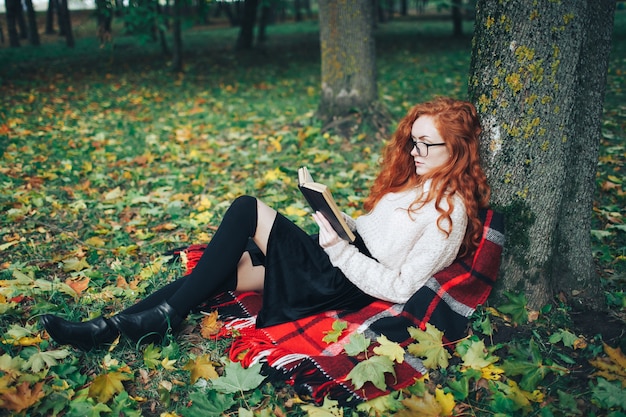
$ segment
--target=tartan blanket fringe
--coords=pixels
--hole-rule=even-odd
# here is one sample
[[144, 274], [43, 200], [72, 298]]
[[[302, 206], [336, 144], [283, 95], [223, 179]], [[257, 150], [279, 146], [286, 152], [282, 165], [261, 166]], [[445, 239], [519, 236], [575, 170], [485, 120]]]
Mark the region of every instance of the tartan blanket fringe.
[[[244, 367], [259, 363], [263, 364], [263, 371], [271, 381], [282, 381], [292, 385], [298, 394], [321, 404], [326, 396], [336, 400], [343, 406], [351, 406], [409, 386], [427, 372], [421, 360], [405, 352], [403, 363], [394, 363], [395, 376], [389, 373], [385, 374], [386, 388], [381, 390], [369, 382], [357, 389], [347, 376], [366, 356], [362, 354], [356, 357], [348, 356], [344, 350], [352, 335], [359, 333], [372, 340], [367, 357], [375, 355], [374, 349], [380, 344], [375, 340], [383, 335], [404, 348], [414, 342], [408, 332], [409, 327], [425, 328], [428, 322], [444, 333], [443, 341], [451, 345], [466, 336], [469, 318], [478, 306], [486, 301], [497, 278], [504, 241], [503, 215], [487, 209], [484, 214], [483, 239], [474, 255], [456, 260], [452, 265], [430, 278], [424, 287], [417, 291], [406, 304], [395, 304], [378, 300], [358, 311], [330, 311], [287, 323], [260, 329], [255, 327], [255, 319], [262, 306], [262, 295], [253, 292], [220, 294], [201, 308], [205, 311], [217, 310], [224, 325], [222, 336], [233, 337], [229, 353], [230, 360], [241, 362]], [[192, 245], [181, 254], [189, 272], [201, 255], [205, 245]], [[327, 343], [323, 340], [337, 320], [344, 322], [346, 326], [336, 341]]]

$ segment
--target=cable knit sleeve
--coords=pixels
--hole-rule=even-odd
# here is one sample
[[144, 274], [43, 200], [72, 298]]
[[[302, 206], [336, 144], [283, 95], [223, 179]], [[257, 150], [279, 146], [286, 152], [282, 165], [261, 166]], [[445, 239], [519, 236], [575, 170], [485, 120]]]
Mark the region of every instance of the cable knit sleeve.
[[379, 237], [373, 245], [374, 249], [381, 248], [378, 253], [370, 249], [370, 243], [366, 242], [375, 259], [370, 258], [359, 252], [357, 248], [343, 241], [325, 249], [332, 263], [343, 271], [346, 277], [367, 294], [383, 300], [398, 303], [405, 303], [433, 275], [451, 264], [456, 257], [464, 236], [467, 225], [467, 216], [463, 205], [459, 199], [451, 216], [453, 225], [452, 233], [448, 236], [437, 227], [436, 219], [431, 212], [426, 214], [427, 220], [421, 218], [416, 227], [416, 233], [406, 231], [411, 227], [399, 227], [400, 230], [385, 230], [384, 234], [393, 237], [394, 244], [400, 242], [400, 247], [391, 248], [392, 244]]

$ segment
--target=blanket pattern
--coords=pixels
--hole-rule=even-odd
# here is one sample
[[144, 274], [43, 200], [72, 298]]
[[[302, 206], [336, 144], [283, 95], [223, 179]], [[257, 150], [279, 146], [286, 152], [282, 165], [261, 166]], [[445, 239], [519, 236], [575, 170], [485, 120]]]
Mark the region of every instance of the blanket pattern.
[[[360, 333], [372, 340], [367, 357], [372, 357], [374, 348], [380, 344], [376, 340], [381, 334], [405, 347], [415, 342], [408, 333], [408, 327], [417, 327], [423, 330], [429, 322], [444, 333], [444, 342], [452, 344], [466, 335], [469, 318], [478, 306], [485, 302], [497, 277], [504, 240], [503, 215], [487, 209], [483, 214], [484, 224], [482, 241], [474, 255], [457, 259], [452, 265], [436, 274], [404, 304], [375, 301], [359, 311], [330, 311], [287, 323], [260, 329], [255, 327], [255, 319], [262, 306], [262, 295], [253, 292], [220, 294], [201, 308], [205, 311], [217, 310], [226, 330], [223, 336], [233, 336], [229, 354], [231, 360], [241, 362], [243, 366], [259, 363], [263, 363], [263, 371], [272, 380], [284, 381], [292, 385], [298, 394], [321, 404], [326, 396], [338, 401], [342, 405], [349, 406], [378, 397], [411, 385], [428, 371], [420, 359], [406, 352], [403, 363], [394, 363], [395, 376], [387, 372], [385, 389], [379, 389], [369, 381], [357, 389], [347, 376], [365, 356], [351, 357], [343, 350], [353, 334]], [[194, 245], [184, 250], [183, 256], [189, 272], [201, 255], [204, 245]], [[338, 319], [347, 325], [336, 342], [327, 343], [322, 341]]]

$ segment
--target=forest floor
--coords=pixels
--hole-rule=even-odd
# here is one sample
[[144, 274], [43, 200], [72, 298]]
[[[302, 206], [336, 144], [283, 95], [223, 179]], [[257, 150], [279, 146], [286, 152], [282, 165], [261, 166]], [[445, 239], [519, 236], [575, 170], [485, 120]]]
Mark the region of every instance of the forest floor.
[[[140, 291], [149, 291], [181, 274], [177, 266], [158, 267], [162, 252], [182, 244], [206, 241], [228, 202], [238, 194], [254, 194], [286, 213], [305, 230], [314, 230], [291, 180], [294, 161], [318, 166], [339, 201], [347, 202], [348, 213], [356, 215], [376, 168], [381, 145], [378, 132], [362, 132], [348, 140], [321, 132], [313, 117], [319, 100], [319, 40], [316, 22], [286, 23], [268, 28], [269, 40], [260, 48], [246, 52], [234, 51], [237, 30], [221, 21], [187, 28], [184, 33], [185, 73], [171, 73], [168, 56], [151, 38], [124, 34], [122, 21], [114, 23], [113, 39], [101, 46], [89, 10], [73, 15], [77, 45], [70, 51], [58, 35], [42, 35], [42, 46], [0, 47], [0, 256], [0, 416], [9, 400], [24, 383], [34, 392], [40, 380], [47, 383], [38, 389], [44, 394], [19, 412], [30, 416], [47, 407], [74, 415], [94, 414], [105, 407], [151, 415], [169, 412], [189, 415], [186, 406], [201, 389], [191, 383], [182, 365], [191, 352], [200, 355], [217, 349], [212, 341], [189, 343], [174, 340], [156, 355], [160, 360], [145, 366], [145, 352], [122, 344], [112, 351], [86, 354], [62, 350], [49, 341], [32, 318], [53, 310], [71, 319], [82, 319], [101, 311], [114, 311], [136, 300], [141, 295], [122, 284], [140, 281]], [[530, 312], [521, 299], [479, 310], [474, 320], [472, 344], [484, 339], [489, 354], [504, 358], [494, 364], [507, 370], [500, 381], [467, 376], [458, 363], [432, 375], [431, 393], [443, 386], [465, 415], [625, 416], [626, 405], [611, 394], [622, 391], [612, 380], [597, 375], [598, 360], [607, 361], [604, 344], [626, 352], [626, 261], [624, 165], [626, 154], [626, 11], [617, 12], [602, 128], [602, 144], [593, 214], [593, 250], [608, 309], [602, 313], [577, 310], [562, 295], [540, 312]], [[466, 37], [452, 39], [450, 23], [438, 19], [414, 21], [398, 19], [377, 29], [377, 49], [380, 98], [394, 118], [399, 118], [416, 101], [439, 95], [465, 97], [471, 49], [471, 22], [467, 22]], [[242, 409], [255, 402], [276, 415], [307, 415], [285, 391], [267, 393], [266, 388], [235, 398]], [[112, 398], [99, 402], [84, 392], [107, 365], [110, 372], [130, 368], [134, 377]], [[70, 285], [81, 297], [44, 288], [44, 282]], [[517, 323], [505, 310], [539, 315], [532, 320]], [[469, 393], [458, 392], [456, 383], [470, 380]], [[622, 374], [607, 372], [619, 382]], [[68, 352], [62, 359], [48, 355]], [[415, 391], [401, 394], [414, 399]]]

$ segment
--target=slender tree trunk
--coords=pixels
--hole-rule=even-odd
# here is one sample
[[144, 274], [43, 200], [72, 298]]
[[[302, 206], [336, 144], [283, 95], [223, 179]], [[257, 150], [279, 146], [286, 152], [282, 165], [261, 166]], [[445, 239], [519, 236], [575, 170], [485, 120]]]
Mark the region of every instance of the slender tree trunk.
[[17, 21], [19, 29], [21, 39], [28, 39], [29, 32], [28, 30], [28, 26], [26, 22], [26, 19], [24, 15], [24, 11], [21, 0], [18, 0], [19, 6], [16, 10], [17, 16]]
[[262, 44], [267, 40], [266, 32], [266, 28], [270, 21], [272, 16], [272, 8], [268, 1], [262, 1], [261, 6], [261, 13], [259, 21], [259, 25], [257, 35], [257, 44]]
[[2, 26], [2, 24], [0, 21], [0, 44], [4, 44], [5, 41], [4, 34]]
[[452, 0], [452, 10], [453, 32], [453, 37], [463, 37], [463, 16], [461, 6], [462, 8], [462, 0]]
[[66, 45], [72, 48], [76, 45], [74, 40], [70, 13], [68, 5], [68, 0], [60, 0], [59, 5], [60, 13], [63, 24], [63, 31], [66, 38]]
[[615, 5], [613, 0], [571, 0], [567, 2], [529, 2], [525, 0], [478, 0], [472, 58], [469, 92], [481, 115], [484, 128], [482, 150], [492, 188], [492, 202], [507, 218], [507, 241], [496, 296], [504, 291], [524, 292], [531, 307], [539, 308], [553, 300], [553, 296], [559, 292], [571, 299], [573, 304], [600, 310], [604, 305], [604, 298], [593, 265], [590, 236], [590, 223], [600, 136], [600, 127]]
[[321, 76], [322, 88], [321, 101], [318, 111], [318, 116], [327, 123], [337, 117], [342, 117], [355, 111], [364, 111], [371, 107], [377, 100], [375, 49], [372, 24], [373, 4], [371, 0], [320, 0], [319, 9], [321, 52]]
[[6, 14], [7, 24], [7, 29], [9, 41], [9, 45], [12, 47], [20, 47], [20, 39], [17, 27], [17, 13], [16, 9], [19, 9], [20, 5], [19, 0], [6, 0], [5, 3]]
[[35, 11], [33, 5], [32, 0], [25, 0], [26, 8], [27, 6], [28, 26], [29, 30], [28, 31], [29, 42], [34, 46], [40, 46], [40, 40], [38, 31], [37, 22]]
[[173, 21], [173, 43], [172, 49], [173, 53], [172, 66], [172, 70], [175, 72], [183, 72], [183, 44], [182, 39], [181, 16], [181, 4], [183, 0], [175, 0], [173, 10], [174, 10]]
[[252, 49], [254, 37], [254, 29], [258, 4], [258, 0], [245, 0], [243, 14], [239, 33], [236, 45], [236, 50], [245, 50]]
[[45, 33], [48, 34], [53, 34], [54, 32], [54, 19], [55, 13], [58, 9], [58, 5], [57, 0], [49, 0], [48, 2], [48, 6], [46, 14], [46, 24]]

